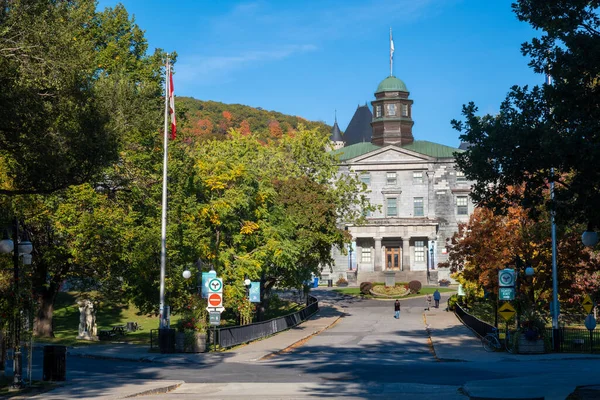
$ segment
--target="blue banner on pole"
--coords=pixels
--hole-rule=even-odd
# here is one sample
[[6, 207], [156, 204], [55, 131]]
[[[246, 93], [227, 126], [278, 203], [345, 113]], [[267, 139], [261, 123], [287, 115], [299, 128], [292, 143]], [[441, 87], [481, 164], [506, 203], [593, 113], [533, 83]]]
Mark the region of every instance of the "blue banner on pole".
[[208, 272], [202, 272], [202, 285], [201, 294], [202, 298], [208, 298], [208, 284], [209, 280], [216, 277], [216, 271], [212, 270]]
[[250, 302], [255, 303], [259, 303], [260, 301], [260, 282], [251, 282], [251, 285], [249, 291], [249, 298]]

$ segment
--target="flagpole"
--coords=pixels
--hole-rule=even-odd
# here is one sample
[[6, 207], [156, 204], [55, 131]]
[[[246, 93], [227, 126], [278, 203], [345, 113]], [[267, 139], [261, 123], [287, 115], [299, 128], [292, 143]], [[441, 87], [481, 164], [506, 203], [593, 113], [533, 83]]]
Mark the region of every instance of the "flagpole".
[[392, 34], [392, 29], [390, 26], [390, 76], [393, 76], [393, 56], [394, 48]]
[[166, 258], [166, 235], [167, 213], [167, 172], [168, 150], [168, 117], [169, 99], [170, 65], [169, 56], [167, 53], [165, 83], [165, 104], [164, 127], [164, 139], [163, 177], [162, 200], [161, 235], [160, 287], [159, 322], [159, 329], [168, 328], [168, 324], [166, 318], [168, 317], [165, 313], [165, 292]]

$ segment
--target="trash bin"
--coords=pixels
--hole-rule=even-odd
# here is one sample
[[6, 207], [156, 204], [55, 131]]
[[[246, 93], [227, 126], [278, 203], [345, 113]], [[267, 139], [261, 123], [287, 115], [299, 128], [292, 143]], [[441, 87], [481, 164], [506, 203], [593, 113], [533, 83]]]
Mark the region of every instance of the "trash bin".
[[66, 346], [54, 345], [44, 345], [43, 360], [43, 381], [66, 381]]
[[176, 330], [169, 328], [159, 329], [159, 348], [161, 353], [175, 353]]
[[328, 279], [327, 284], [328, 287], [333, 287], [333, 281], [332, 279]]

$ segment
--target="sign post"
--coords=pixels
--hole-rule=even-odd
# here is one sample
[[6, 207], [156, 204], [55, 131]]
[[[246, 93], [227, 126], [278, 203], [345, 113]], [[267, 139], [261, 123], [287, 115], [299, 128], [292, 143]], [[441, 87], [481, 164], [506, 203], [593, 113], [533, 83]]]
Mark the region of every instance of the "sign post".
[[507, 321], [511, 318], [513, 317], [516, 312], [513, 306], [509, 303], [504, 303], [498, 310], [499, 314]]
[[593, 353], [593, 330], [595, 329], [596, 325], [596, 320], [592, 314], [589, 314], [585, 319], [585, 325], [588, 330], [589, 330], [590, 338], [590, 353]]
[[208, 305], [206, 309], [209, 313], [212, 312], [218, 312], [220, 313], [224, 311], [222, 294], [223, 288], [223, 283], [221, 278], [213, 277], [208, 282]]

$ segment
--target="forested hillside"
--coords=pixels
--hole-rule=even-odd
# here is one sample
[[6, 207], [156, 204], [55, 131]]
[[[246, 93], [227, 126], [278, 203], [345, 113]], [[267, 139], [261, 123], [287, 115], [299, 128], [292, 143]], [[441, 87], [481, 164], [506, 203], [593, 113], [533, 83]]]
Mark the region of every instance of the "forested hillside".
[[228, 104], [212, 101], [203, 101], [188, 97], [176, 97], [176, 109], [185, 113], [185, 123], [179, 130], [184, 137], [192, 137], [200, 135], [224, 135], [231, 127], [244, 134], [253, 133], [259, 136], [270, 137], [278, 137], [296, 130], [301, 123], [308, 129], [316, 128], [327, 132], [331, 132], [331, 127], [325, 123], [309, 121], [301, 117], [288, 115], [273, 111], [237, 104]]

